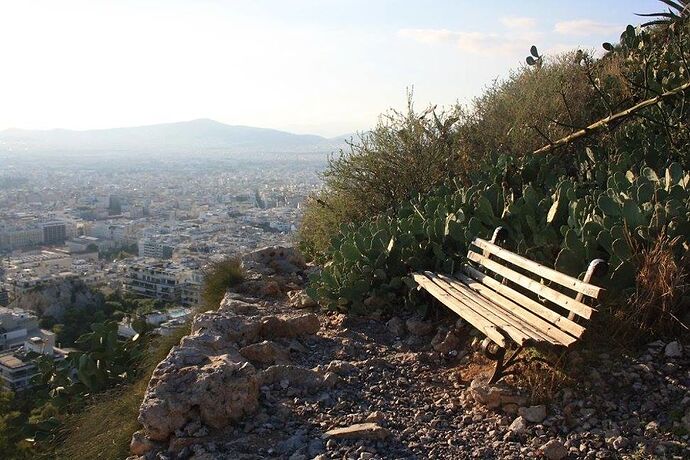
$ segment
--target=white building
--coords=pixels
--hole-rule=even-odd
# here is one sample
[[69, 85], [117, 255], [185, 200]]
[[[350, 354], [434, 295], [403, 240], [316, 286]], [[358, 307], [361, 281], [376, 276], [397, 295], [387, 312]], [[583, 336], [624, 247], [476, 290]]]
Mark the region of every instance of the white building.
[[39, 333], [39, 325], [38, 318], [30, 312], [19, 309], [12, 309], [4, 307], [0, 307], [0, 350], [3, 351], [17, 348], [21, 346], [29, 335]]
[[160, 259], [171, 259], [174, 250], [174, 247], [168, 244], [156, 240], [152, 238], [141, 238], [138, 243], [138, 248], [139, 256], [142, 257]]
[[38, 334], [28, 337], [24, 342], [23, 346], [15, 350], [0, 353], [0, 383], [2, 387], [12, 391], [25, 390], [31, 386], [31, 381], [38, 373], [37, 367], [35, 363], [37, 358], [41, 356], [46, 356], [59, 361], [64, 360], [67, 355], [66, 351], [55, 347], [55, 336], [52, 332], [40, 330]]
[[151, 263], [145, 262], [134, 263], [126, 267], [124, 276], [123, 287], [126, 292], [135, 295], [157, 299], [169, 302], [176, 302], [185, 305], [194, 305], [193, 300], [198, 298], [198, 294], [194, 294], [194, 290], [199, 290], [199, 285], [196, 281], [198, 277], [195, 271], [180, 265], [169, 262], [165, 263], [151, 261]]

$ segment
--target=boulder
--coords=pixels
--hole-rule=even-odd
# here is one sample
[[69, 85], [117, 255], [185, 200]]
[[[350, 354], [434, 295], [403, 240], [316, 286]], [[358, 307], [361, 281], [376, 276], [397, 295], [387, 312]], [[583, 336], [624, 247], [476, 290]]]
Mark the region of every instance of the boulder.
[[254, 367], [249, 363], [234, 349], [228, 348], [225, 354], [207, 356], [202, 351], [185, 345], [173, 349], [166, 359], [159, 364], [154, 371], [142, 403], [138, 419], [151, 440], [166, 441], [175, 431], [183, 428], [187, 423], [197, 421], [213, 428], [222, 428], [256, 410], [258, 406], [259, 388], [259, 379]]
[[382, 440], [387, 438], [390, 434], [390, 433], [387, 429], [380, 426], [376, 423], [361, 423], [342, 428], [338, 428], [330, 430], [324, 433], [323, 438], [326, 439], [359, 439]]

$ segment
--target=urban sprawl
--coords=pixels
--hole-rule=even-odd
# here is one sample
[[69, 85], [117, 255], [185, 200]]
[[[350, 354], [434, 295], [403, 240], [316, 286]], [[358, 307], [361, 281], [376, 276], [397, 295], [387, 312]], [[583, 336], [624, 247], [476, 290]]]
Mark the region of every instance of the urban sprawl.
[[[211, 262], [242, 254], [260, 247], [290, 242], [299, 218], [301, 204], [319, 185], [319, 160], [294, 158], [291, 162], [205, 160], [106, 162], [104, 166], [96, 159], [58, 169], [39, 161], [9, 164], [0, 176], [0, 384], [11, 389], [26, 388], [36, 373], [35, 358], [40, 355], [62, 360], [70, 350], [62, 348], [54, 332], [40, 327], [42, 315], [52, 314], [33, 307], [31, 293], [77, 281], [94, 291], [121, 293], [131, 297], [158, 299], [166, 308], [146, 313], [144, 320], [160, 334], [166, 334], [179, 325], [199, 302], [204, 268]], [[135, 334], [127, 317], [119, 322], [119, 332], [124, 338]]]

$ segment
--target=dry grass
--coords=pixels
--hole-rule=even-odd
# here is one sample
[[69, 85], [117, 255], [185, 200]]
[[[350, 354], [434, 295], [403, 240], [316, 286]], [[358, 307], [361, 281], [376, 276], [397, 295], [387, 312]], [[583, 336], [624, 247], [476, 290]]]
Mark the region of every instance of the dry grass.
[[638, 272], [636, 276], [636, 290], [629, 303], [629, 308], [625, 312], [625, 317], [620, 319], [630, 322], [644, 335], [655, 336], [671, 336], [681, 329], [688, 330], [688, 326], [683, 324], [681, 320], [688, 309], [688, 305], [684, 302], [684, 298], [688, 292], [688, 279], [690, 264], [686, 253], [680, 258], [676, 257], [674, 249], [678, 247], [678, 239], [671, 240], [661, 235], [649, 248], [644, 248], [639, 251], [639, 259]]
[[519, 366], [519, 371], [514, 375], [515, 382], [518, 386], [527, 390], [529, 400], [531, 404], [540, 404], [548, 402], [554, 398], [558, 391], [565, 387], [573, 384], [573, 378], [569, 376], [570, 372], [566, 368], [565, 357], [550, 353], [546, 353], [530, 348], [524, 352], [528, 362]]
[[189, 327], [179, 328], [174, 335], [157, 339], [143, 364], [141, 377], [131, 384], [112, 391], [96, 395], [93, 403], [80, 413], [69, 416], [65, 421], [62, 439], [56, 450], [56, 458], [68, 460], [89, 460], [93, 459], [120, 460], [129, 456], [129, 444], [132, 434], [141, 427], [137, 421], [139, 409], [152, 372], [158, 363], [164, 359], [172, 347], [177, 344], [183, 336], [189, 333]]

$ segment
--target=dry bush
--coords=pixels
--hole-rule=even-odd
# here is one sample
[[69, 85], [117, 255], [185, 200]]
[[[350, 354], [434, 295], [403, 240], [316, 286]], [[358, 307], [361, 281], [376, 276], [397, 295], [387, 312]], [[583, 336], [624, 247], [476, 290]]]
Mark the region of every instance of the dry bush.
[[607, 94], [608, 103], [613, 110], [626, 104], [629, 91], [625, 89], [620, 64], [617, 59], [608, 57], [599, 61], [593, 61], [587, 53], [573, 51], [547, 58], [542, 66], [523, 66], [513, 72], [504, 80], [498, 80], [474, 101], [468, 117], [459, 130], [459, 142], [461, 150], [472, 158], [480, 158], [492, 152], [506, 153], [520, 157], [593, 122], [607, 115], [609, 109], [593, 85], [592, 80]]
[[639, 263], [636, 278], [636, 290], [629, 303], [629, 307], [625, 312], [625, 317], [620, 319], [633, 322], [640, 332], [653, 336], [670, 336], [682, 329], [688, 331], [688, 326], [683, 323], [683, 318], [688, 312], [688, 304], [685, 298], [689, 291], [688, 280], [690, 261], [685, 250], [680, 258], [676, 256], [677, 238], [672, 240], [662, 235], [650, 247], [642, 249], [639, 253]]
[[221, 261], [212, 263], [203, 270], [204, 280], [201, 295], [205, 307], [217, 309], [229, 288], [241, 283], [244, 279], [244, 271], [239, 260], [234, 258], [230, 258]]
[[519, 371], [514, 375], [515, 383], [520, 387], [527, 390], [530, 404], [541, 404], [551, 401], [561, 389], [573, 384], [573, 379], [569, 374], [569, 369], [566, 369], [566, 361], [564, 355], [557, 356], [555, 353], [549, 353], [545, 354], [535, 349], [529, 349], [525, 351], [525, 356], [528, 360], [527, 363], [521, 364], [518, 369]]

